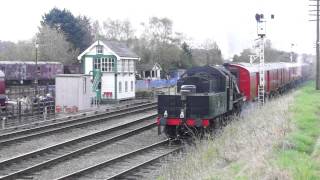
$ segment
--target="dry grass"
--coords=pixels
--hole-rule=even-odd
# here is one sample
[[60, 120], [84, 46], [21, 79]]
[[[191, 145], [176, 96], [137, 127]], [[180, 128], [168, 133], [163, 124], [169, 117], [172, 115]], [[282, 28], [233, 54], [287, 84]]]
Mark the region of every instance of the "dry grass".
[[254, 106], [245, 110], [241, 117], [237, 117], [228, 125], [224, 128], [221, 134], [208, 140], [198, 141], [196, 146], [188, 147], [186, 154], [176, 158], [175, 162], [164, 165], [162, 169], [162, 174], [158, 179], [239, 179], [291, 179], [289, 173], [278, 168], [269, 160], [274, 158], [274, 147], [286, 149], [292, 146], [289, 142], [285, 140], [285, 136], [294, 128], [290, 122], [290, 116], [289, 107], [293, 102], [294, 93], [290, 93], [277, 99], [269, 101], [266, 105], [259, 109]]

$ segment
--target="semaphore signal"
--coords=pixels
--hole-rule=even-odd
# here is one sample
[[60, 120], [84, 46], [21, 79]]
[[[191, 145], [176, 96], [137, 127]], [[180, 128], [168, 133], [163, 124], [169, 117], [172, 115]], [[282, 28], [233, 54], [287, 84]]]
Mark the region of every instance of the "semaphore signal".
[[[255, 55], [251, 55], [250, 58], [250, 63], [252, 63], [256, 60], [259, 59], [259, 77], [258, 96], [259, 104], [262, 105], [264, 104], [265, 100], [265, 57], [264, 52], [265, 44], [266, 28], [266, 24], [267, 20], [264, 15], [265, 14], [258, 14], [258, 12], [255, 16], [255, 18], [257, 22], [257, 34], [259, 38], [258, 39], [257, 46], [255, 46], [256, 50], [257, 53]], [[274, 15], [273, 14], [269, 17], [272, 19], [274, 19]]]

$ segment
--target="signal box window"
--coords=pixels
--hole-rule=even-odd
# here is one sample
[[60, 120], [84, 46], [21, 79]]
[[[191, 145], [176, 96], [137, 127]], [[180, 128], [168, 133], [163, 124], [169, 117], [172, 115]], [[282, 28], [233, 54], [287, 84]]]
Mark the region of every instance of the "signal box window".
[[96, 49], [97, 54], [102, 54], [103, 52], [103, 46], [102, 45], [98, 45], [97, 44]]
[[122, 84], [123, 83], [119, 82], [119, 93], [122, 93]]
[[128, 92], [128, 83], [129, 82], [125, 81], [125, 92]]

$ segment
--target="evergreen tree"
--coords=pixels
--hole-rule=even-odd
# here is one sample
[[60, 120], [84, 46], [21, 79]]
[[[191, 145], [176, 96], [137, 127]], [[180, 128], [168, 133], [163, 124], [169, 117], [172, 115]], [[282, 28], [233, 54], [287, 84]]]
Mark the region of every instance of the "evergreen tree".
[[76, 17], [69, 11], [65, 9], [61, 10], [57, 8], [53, 8], [50, 12], [44, 15], [41, 22], [42, 26], [47, 25], [52, 28], [54, 28], [60, 32], [64, 33], [66, 37], [66, 40], [72, 44], [74, 48], [75, 49], [79, 49], [81, 52], [85, 49], [92, 43], [93, 39], [91, 31], [92, 31], [90, 23], [90, 21], [86, 16], [82, 16]]

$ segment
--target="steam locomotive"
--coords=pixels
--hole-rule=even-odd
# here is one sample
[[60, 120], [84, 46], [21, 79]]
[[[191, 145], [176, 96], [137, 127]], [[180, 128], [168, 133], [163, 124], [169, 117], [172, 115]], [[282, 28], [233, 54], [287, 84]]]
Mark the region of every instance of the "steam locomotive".
[[[198, 133], [202, 134], [207, 130], [221, 126], [225, 118], [231, 114], [240, 112], [245, 101], [252, 101], [257, 99], [259, 79], [259, 69], [258, 65], [244, 63], [239, 64], [225, 64], [222, 66], [213, 66], [195, 67], [186, 71], [177, 82], [177, 93], [174, 95], [158, 95], [158, 112], [157, 123], [160, 135], [161, 129], [170, 139], [175, 139], [192, 135]], [[282, 92], [307, 78], [310, 74], [310, 65], [293, 63], [271, 63], [265, 65], [265, 96], [269, 96], [278, 93]]]

